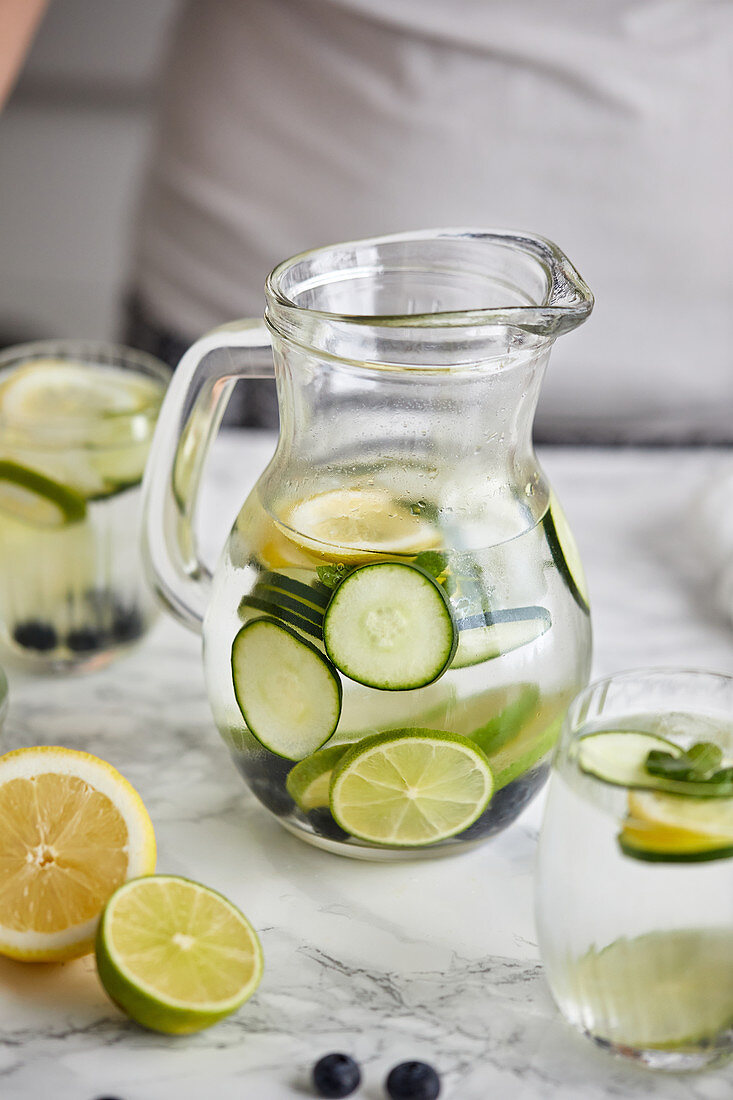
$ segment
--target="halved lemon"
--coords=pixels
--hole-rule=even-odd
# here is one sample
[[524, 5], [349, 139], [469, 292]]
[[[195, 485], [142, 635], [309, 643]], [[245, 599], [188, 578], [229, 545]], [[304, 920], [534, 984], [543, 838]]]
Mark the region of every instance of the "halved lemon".
[[156, 848], [152, 824], [140, 797], [126, 779], [109, 764], [93, 755], [56, 746], [19, 749], [0, 757], [0, 954], [27, 961], [59, 961], [91, 952], [99, 916], [110, 896], [128, 878], [152, 873], [155, 867]]
[[440, 545], [440, 531], [419, 512], [414, 514], [408, 502], [397, 500], [388, 490], [375, 488], [346, 488], [332, 490], [298, 501], [280, 517], [279, 527], [286, 537], [319, 558], [351, 564], [362, 563], [377, 554], [413, 555]]
[[112, 1000], [140, 1025], [167, 1034], [186, 1034], [210, 1026], [235, 1010], [255, 992], [263, 974], [263, 956], [258, 936], [245, 916], [226, 898], [205, 886], [177, 876], [153, 875], [124, 884], [109, 901], [100, 923], [96, 946], [99, 977]]

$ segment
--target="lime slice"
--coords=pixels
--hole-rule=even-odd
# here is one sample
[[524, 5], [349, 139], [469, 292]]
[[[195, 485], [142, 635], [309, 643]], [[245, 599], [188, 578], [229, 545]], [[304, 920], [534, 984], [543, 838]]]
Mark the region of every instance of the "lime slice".
[[457, 834], [472, 824], [485, 811], [493, 791], [493, 775], [486, 756], [468, 741], [451, 733], [417, 729], [406, 729], [379, 734], [366, 739], [347, 752], [334, 771], [330, 792], [331, 813], [339, 825], [354, 837], [378, 844], [405, 847], [416, 847], [432, 844]]
[[129, 1016], [144, 1027], [170, 1034], [185, 1034], [206, 1028], [236, 1010], [253, 994], [263, 975], [263, 956], [258, 937], [247, 919], [231, 902], [211, 889], [177, 876], [153, 875], [128, 882], [113, 895], [104, 911], [97, 935], [96, 954], [99, 976], [109, 996]]
[[348, 488], [328, 491], [297, 502], [281, 518], [279, 525], [288, 538], [319, 557], [348, 564], [361, 563], [377, 554], [413, 555], [440, 545], [440, 532], [421, 514], [413, 514], [406, 502], [396, 500], [387, 490]]
[[619, 836], [619, 844], [626, 855], [649, 861], [672, 862], [693, 862], [701, 860], [727, 858], [733, 856], [733, 799], [701, 799], [677, 794], [673, 795], [652, 791], [630, 791], [628, 798], [628, 814]]
[[526, 772], [551, 752], [558, 739], [567, 705], [565, 700], [558, 712], [558, 705], [548, 704], [521, 726], [515, 736], [486, 754], [495, 777], [496, 790], [503, 788]]
[[27, 524], [37, 527], [58, 528], [84, 519], [86, 514], [86, 502], [82, 496], [66, 486], [38, 472], [8, 460], [0, 460], [0, 510]]
[[733, 933], [730, 928], [706, 928], [651, 932], [633, 939], [621, 938], [599, 951], [594, 948], [569, 968], [567, 976], [568, 994], [593, 1033], [616, 1044], [638, 1049], [680, 1049], [714, 1045], [733, 1024]]
[[481, 724], [468, 731], [459, 730], [467, 733], [478, 746], [487, 754], [496, 753], [507, 743], [515, 740], [523, 728], [539, 710], [540, 693], [537, 685], [530, 683], [519, 683], [503, 689], [503, 697], [500, 703], [498, 695], [494, 708], [490, 710], [484, 706]]
[[340, 744], [320, 750], [294, 766], [287, 776], [286, 784], [287, 790], [294, 802], [306, 813], [313, 809], [329, 806], [329, 792], [333, 770], [349, 749], [349, 744]]

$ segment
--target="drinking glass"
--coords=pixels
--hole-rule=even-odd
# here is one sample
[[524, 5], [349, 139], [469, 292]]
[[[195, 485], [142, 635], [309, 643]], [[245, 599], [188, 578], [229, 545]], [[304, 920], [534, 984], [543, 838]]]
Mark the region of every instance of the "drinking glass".
[[[685, 1071], [706, 1066], [733, 1052], [733, 744], [733, 679], [715, 673], [666, 669], [624, 673], [590, 684], [570, 705], [556, 753], [540, 839], [536, 897], [539, 946], [552, 993], [565, 1019], [604, 1048], [654, 1068]], [[710, 766], [694, 772], [687, 762], [705, 757]]]
[[141, 638], [151, 622], [153, 603], [144, 583], [138, 547], [140, 538], [140, 484], [152, 434], [169, 375], [168, 368], [150, 356], [130, 349], [96, 342], [56, 340], [13, 347], [0, 354], [0, 644], [14, 662], [39, 672], [98, 667]]

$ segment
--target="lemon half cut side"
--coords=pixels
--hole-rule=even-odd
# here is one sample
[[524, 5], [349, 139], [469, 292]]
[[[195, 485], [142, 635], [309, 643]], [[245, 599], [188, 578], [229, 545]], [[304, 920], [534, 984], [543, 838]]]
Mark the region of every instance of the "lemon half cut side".
[[138, 793], [114, 767], [91, 754], [55, 746], [18, 749], [0, 757], [0, 953], [24, 961], [62, 961], [91, 952], [100, 915], [111, 894], [128, 879], [155, 871], [156, 848], [152, 822]]

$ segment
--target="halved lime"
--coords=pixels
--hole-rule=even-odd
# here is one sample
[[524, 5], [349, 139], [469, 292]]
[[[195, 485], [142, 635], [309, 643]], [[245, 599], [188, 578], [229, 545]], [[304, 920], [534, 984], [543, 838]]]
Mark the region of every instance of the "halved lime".
[[0, 460], [0, 509], [20, 521], [36, 527], [57, 528], [83, 520], [86, 514], [86, 501], [79, 493], [37, 471], [9, 460]]
[[287, 791], [298, 807], [306, 813], [313, 809], [329, 806], [329, 793], [333, 770], [349, 749], [350, 744], [340, 744], [324, 748], [296, 764], [288, 774], [286, 782]]
[[96, 954], [99, 976], [109, 996], [129, 1016], [144, 1027], [170, 1034], [185, 1034], [206, 1028], [236, 1010], [253, 994], [263, 975], [263, 954], [257, 935], [245, 916], [223, 896], [206, 887], [178, 876], [152, 875], [130, 881], [118, 889], [105, 908], [97, 933]]
[[376, 844], [404, 847], [417, 847], [435, 843], [461, 832], [473, 823], [486, 809], [494, 788], [492, 772], [484, 752], [456, 734], [419, 729], [405, 729], [382, 733], [366, 739], [348, 751], [334, 771], [330, 791], [331, 813], [339, 825], [354, 837]]
[[619, 836], [619, 844], [625, 854], [648, 861], [671, 862], [694, 862], [704, 860], [733, 857], [733, 799], [695, 798], [678, 794], [673, 795], [652, 791], [630, 791], [628, 798], [628, 813]]

